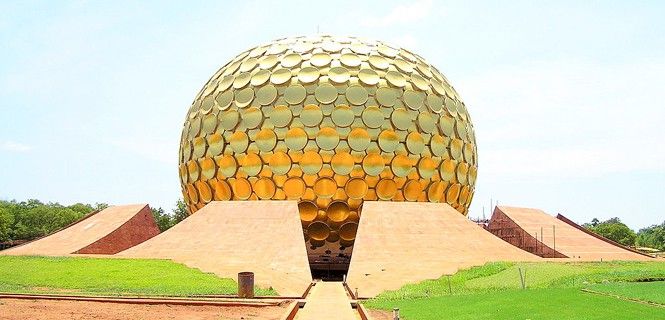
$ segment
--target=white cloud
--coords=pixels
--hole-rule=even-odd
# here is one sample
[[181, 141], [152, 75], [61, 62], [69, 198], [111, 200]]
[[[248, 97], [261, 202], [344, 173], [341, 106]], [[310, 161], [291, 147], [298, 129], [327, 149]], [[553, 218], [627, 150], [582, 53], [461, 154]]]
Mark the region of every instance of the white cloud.
[[0, 144], [0, 149], [11, 152], [16, 152], [20, 153], [24, 152], [28, 152], [32, 150], [32, 147], [28, 145], [12, 141], [5, 141]]
[[421, 0], [419, 1], [415, 1], [408, 4], [395, 6], [389, 13], [382, 16], [370, 16], [362, 20], [361, 21], [361, 26], [368, 27], [386, 27], [402, 23], [414, 22], [426, 18], [432, 11], [433, 5], [433, 1], [429, 0]]

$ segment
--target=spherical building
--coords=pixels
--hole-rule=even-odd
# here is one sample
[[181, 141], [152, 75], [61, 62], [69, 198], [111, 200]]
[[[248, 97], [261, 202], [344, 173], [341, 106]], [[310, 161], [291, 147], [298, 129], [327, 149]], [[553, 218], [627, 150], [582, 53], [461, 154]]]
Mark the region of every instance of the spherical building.
[[243, 52], [216, 72], [198, 94], [187, 114], [181, 140], [179, 167], [183, 193], [191, 214], [213, 200], [298, 200], [305, 238], [312, 252], [322, 247], [352, 247], [364, 200], [447, 202], [462, 214], [466, 214], [473, 195], [477, 171], [477, 156], [473, 126], [464, 103], [443, 75], [415, 53], [380, 42], [354, 38], [318, 36], [281, 39]]

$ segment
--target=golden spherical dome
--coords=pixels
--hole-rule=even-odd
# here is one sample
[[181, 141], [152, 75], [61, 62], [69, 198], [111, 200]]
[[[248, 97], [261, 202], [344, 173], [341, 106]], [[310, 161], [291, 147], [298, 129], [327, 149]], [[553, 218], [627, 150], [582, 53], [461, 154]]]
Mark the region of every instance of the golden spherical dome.
[[477, 157], [474, 130], [464, 103], [443, 75], [419, 56], [409, 51], [380, 42], [348, 37], [315, 36], [282, 39], [243, 52], [217, 71], [200, 91], [188, 112], [183, 129], [179, 159], [179, 168], [183, 194], [192, 214], [212, 200], [279, 200], [292, 199], [298, 201], [305, 237], [313, 248], [321, 246], [327, 241], [349, 247], [354, 240], [363, 200], [447, 202], [461, 213], [466, 214], [473, 195], [477, 171]]

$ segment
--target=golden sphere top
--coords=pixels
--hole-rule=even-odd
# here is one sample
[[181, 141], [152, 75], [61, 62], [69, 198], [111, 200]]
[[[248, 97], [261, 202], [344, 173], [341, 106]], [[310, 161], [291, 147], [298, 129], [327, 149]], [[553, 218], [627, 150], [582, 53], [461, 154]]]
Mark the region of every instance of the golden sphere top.
[[477, 154], [473, 127], [466, 106], [455, 90], [440, 72], [415, 53], [380, 42], [350, 37], [315, 36], [286, 38], [253, 48], [238, 55], [217, 71], [200, 91], [187, 113], [180, 144], [179, 169], [183, 194], [191, 214], [212, 200], [246, 200], [291, 199], [298, 200], [305, 236], [314, 249], [328, 242], [352, 246], [363, 200], [447, 202], [461, 213], [466, 214], [473, 195], [477, 172]]

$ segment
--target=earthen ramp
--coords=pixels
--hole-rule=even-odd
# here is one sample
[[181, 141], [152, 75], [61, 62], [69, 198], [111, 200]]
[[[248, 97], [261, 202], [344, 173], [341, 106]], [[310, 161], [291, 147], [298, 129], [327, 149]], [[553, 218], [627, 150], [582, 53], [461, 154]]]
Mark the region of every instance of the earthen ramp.
[[300, 296], [306, 289], [312, 280], [296, 201], [216, 201], [210, 203], [175, 226], [150, 240], [117, 255], [121, 257], [169, 259], [226, 278], [236, 279], [238, 272], [250, 271], [255, 273], [255, 282], [261, 287], [272, 287], [282, 295], [291, 296]]
[[386, 290], [394, 290], [408, 283], [413, 283], [428, 279], [436, 279], [446, 274], [453, 274], [459, 269], [481, 265], [493, 261], [539, 261], [541, 258], [526, 252], [503, 241], [469, 220], [447, 204], [403, 202], [385, 202], [365, 201], [362, 208], [361, 216], [347, 279], [350, 289], [358, 288], [359, 297], [372, 297]]
[[138, 244], [160, 233], [147, 204], [138, 204], [135, 205], [111, 206], [99, 212], [92, 214], [69, 226], [45, 237], [0, 252], [0, 255], [28, 255], [61, 256], [72, 254], [114, 254]]
[[503, 206], [497, 206], [489, 225], [490, 230], [498, 227], [500, 221], [504, 229], [510, 228], [517, 230], [508, 233], [515, 235], [521, 233], [527, 236], [522, 237], [535, 239], [541, 247], [551, 248], [571, 259], [585, 261], [614, 260], [651, 260], [651, 257], [634, 251], [588, 231], [562, 216], [558, 219], [538, 209]]

